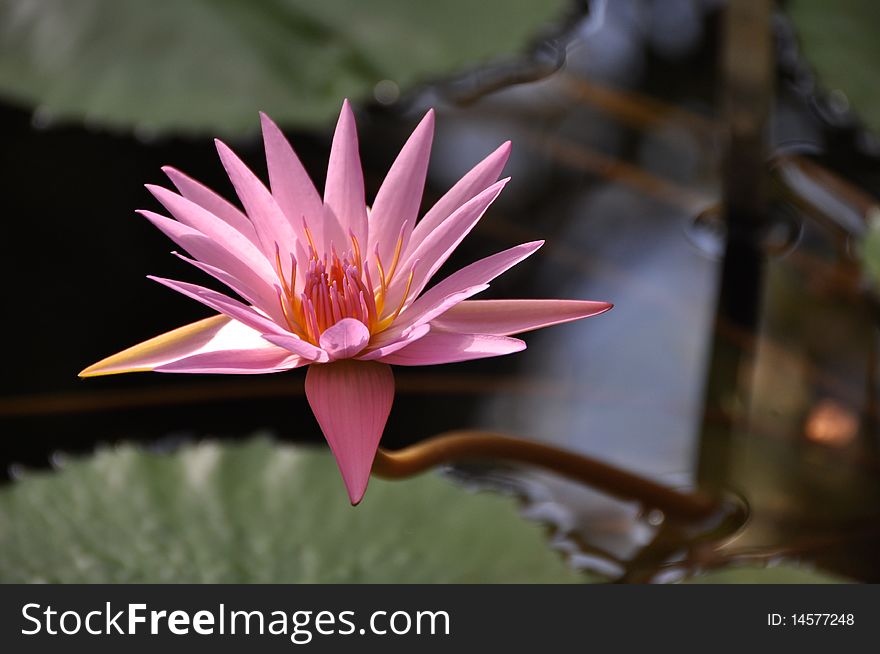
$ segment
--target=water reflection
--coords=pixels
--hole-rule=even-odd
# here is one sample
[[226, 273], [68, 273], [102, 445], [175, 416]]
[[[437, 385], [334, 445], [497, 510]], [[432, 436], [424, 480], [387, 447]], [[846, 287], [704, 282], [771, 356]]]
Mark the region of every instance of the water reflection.
[[[519, 183], [527, 176], [528, 197], [507, 198], [504, 216], [492, 215], [479, 233], [488, 240], [545, 234], [550, 243], [529, 274], [503, 289], [521, 295], [554, 293], [561, 297], [610, 297], [616, 310], [591, 324], [562, 327], [532, 336], [517, 363], [520, 372], [557, 381], [567, 390], [552, 397], [495, 394], [475, 409], [475, 425], [546, 440], [637, 471], [674, 486], [697, 485], [706, 457], [722, 457], [726, 477], [711, 484], [742, 492], [754, 512], [745, 528], [738, 517], [706, 540], [647, 521], [640, 508], [541, 473], [520, 473], [529, 516], [552, 523], [576, 561], [594, 571], [629, 580], [669, 577], [669, 564], [690, 572], [734, 560], [773, 561], [780, 556], [809, 561], [858, 578], [876, 579], [880, 571], [871, 552], [878, 539], [876, 396], [876, 331], [855, 263], [838, 242], [862, 234], [871, 193], [843, 181], [852, 172], [822, 157], [829, 140], [839, 149], [843, 136], [810, 108], [811, 98], [787, 82], [783, 55], [771, 134], [775, 150], [785, 155], [772, 212], [778, 219], [763, 245], [768, 259], [761, 324], [756, 335], [722, 324], [722, 338], [755, 355], [745, 404], [723, 408], [735, 417], [734, 437], [721, 448], [705, 447], [717, 439], [711, 418], [701, 434], [706, 358], [713, 319], [719, 249], [684, 237], [698, 214], [710, 214], [720, 202], [718, 122], [714, 100], [717, 81], [703, 75], [715, 65], [716, 16], [688, 2], [682, 20], [699, 26], [679, 31], [680, 41], [664, 43], [664, 20], [651, 3], [601, 3], [569, 51], [566, 69], [535, 86], [536, 103], [523, 102], [523, 88], [494, 94], [486, 103], [450, 114], [469, 127], [500, 114], [530, 166], [513, 174]], [[799, 67], [786, 22], [777, 18], [778, 49]]]

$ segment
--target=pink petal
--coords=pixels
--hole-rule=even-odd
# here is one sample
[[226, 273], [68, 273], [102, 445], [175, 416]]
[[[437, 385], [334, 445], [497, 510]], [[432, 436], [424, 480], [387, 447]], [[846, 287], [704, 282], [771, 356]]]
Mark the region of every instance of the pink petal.
[[542, 299], [537, 300], [525, 299], [487, 300], [465, 301], [455, 306], [432, 322], [432, 326], [445, 331], [464, 333], [480, 332], [506, 336], [580, 319], [600, 314], [611, 309], [613, 305], [604, 302]]
[[527, 346], [522, 340], [501, 336], [478, 334], [464, 334], [437, 332], [432, 332], [404, 348], [380, 359], [384, 363], [409, 366], [443, 364], [505, 355], [523, 350]]
[[278, 293], [270, 289], [270, 294], [266, 294], [260, 290], [254, 288], [242, 280], [236, 278], [223, 270], [208, 264], [190, 258], [177, 252], [171, 252], [177, 257], [199, 269], [223, 283], [234, 292], [268, 315], [276, 324], [284, 324], [286, 318], [281, 308]]
[[315, 233], [320, 229], [324, 214], [323, 203], [313, 183], [290, 144], [276, 124], [265, 114], [260, 112], [261, 123], [271, 189], [272, 194], [278, 205], [294, 228], [299, 234], [304, 218]]
[[363, 249], [368, 242], [368, 226], [365, 202], [364, 183], [358, 147], [358, 140], [354, 116], [349, 101], [345, 100], [343, 104], [332, 143], [324, 195], [325, 207], [336, 221], [329, 220], [325, 227], [333, 229], [329, 239], [325, 237], [324, 248], [328, 251], [332, 243], [341, 252], [350, 249], [349, 232], [354, 234]]
[[296, 244], [303, 239], [301, 229], [290, 222], [282, 211], [269, 191], [254, 173], [221, 141], [215, 140], [216, 147], [224, 167], [248, 215], [255, 227], [264, 255], [271, 261], [275, 260], [276, 246], [280, 249], [281, 261], [288, 265], [291, 253], [296, 254]]
[[403, 244], [405, 248], [417, 219], [422, 197], [430, 155], [434, 129], [434, 109], [428, 111], [403, 147], [378, 191], [369, 216], [370, 244], [367, 251], [371, 256], [378, 245], [380, 259], [386, 267], [390, 266], [402, 227], [406, 224], [406, 230], [403, 236]]
[[162, 170], [169, 178], [183, 197], [197, 204], [224, 221], [251, 240], [256, 245], [260, 245], [253, 225], [244, 213], [212, 190], [174, 168], [166, 165]]
[[389, 354], [396, 352], [428, 334], [432, 330], [429, 324], [423, 324], [411, 328], [398, 338], [377, 343], [375, 347], [371, 345], [367, 352], [357, 358], [360, 360], [377, 360]]
[[488, 284], [475, 286], [451, 293], [428, 306], [424, 306], [420, 311], [409, 311], [407, 316], [400, 316], [390, 327], [380, 334], [371, 346], [371, 349], [376, 348], [388, 352], [388, 346], [407, 336], [415, 328], [427, 324], [454, 306], [472, 296], [489, 288]]
[[319, 340], [321, 348], [327, 352], [331, 361], [350, 358], [361, 352], [370, 340], [370, 333], [368, 328], [359, 320], [352, 318], [344, 318], [323, 332]]
[[[455, 305], [447, 300], [465, 289], [478, 287], [482, 291], [490, 281], [531, 255], [543, 245], [544, 241], [536, 241], [517, 246], [490, 256], [473, 263], [457, 271], [427, 291], [406, 308], [400, 317], [405, 319], [410, 315], [418, 316], [428, 314], [432, 320], [444, 312], [437, 312], [438, 307], [450, 308]], [[473, 329], [468, 333], [490, 333], [486, 330]]]
[[507, 183], [508, 178], [494, 184], [463, 205], [428, 235], [403, 264], [389, 286], [386, 302], [389, 311], [394, 311], [402, 298], [406, 285], [409, 272], [414, 271], [409, 297], [414, 298], [419, 295], [433, 275], [441, 266], [464, 238], [473, 228]]
[[366, 490], [372, 465], [393, 401], [394, 387], [393, 375], [387, 365], [348, 359], [324, 365], [310, 365], [305, 382], [305, 390], [308, 401], [336, 459], [352, 504], [359, 504]]
[[240, 232], [197, 204], [167, 189], [153, 185], [146, 185], [146, 187], [178, 221], [200, 232], [252, 269], [261, 272], [263, 276], [269, 276], [273, 273], [269, 262], [258, 247]]
[[146, 218], [174, 242], [198, 260], [222, 270], [255, 289], [259, 288], [267, 297], [275, 294], [274, 283], [277, 278], [262, 255], [258, 259], [248, 259], [243, 252], [232, 253], [199, 231], [177, 221], [147, 210], [141, 210], [137, 212]]
[[329, 362], [329, 355], [322, 349], [314, 346], [295, 335], [291, 333], [265, 333], [261, 336], [268, 342], [295, 353], [302, 351], [310, 352], [306, 363], [325, 363]]
[[435, 204], [416, 225], [409, 242], [409, 249], [405, 254], [418, 247], [428, 235], [457, 209], [496, 181], [501, 173], [508, 159], [511, 149], [511, 144], [508, 140], [465, 175], [442, 197]]
[[326, 360], [327, 356], [321, 349], [288, 333], [278, 325], [252, 308], [213, 290], [193, 284], [151, 276], [147, 277], [202, 303], [209, 307], [238, 321], [259, 332], [265, 338], [275, 335], [285, 337], [283, 347], [304, 358], [311, 360]]
[[150, 370], [202, 354], [233, 351], [259, 351], [262, 357], [264, 352], [274, 352], [280, 362], [291, 357], [289, 352], [271, 345], [261, 338], [260, 333], [224, 315], [215, 316], [186, 325], [143, 342], [105, 359], [83, 370], [79, 376], [86, 377]]
[[308, 360], [303, 359], [282, 348], [272, 346], [264, 348], [247, 350], [230, 350], [201, 353], [153, 368], [155, 372], [203, 374], [265, 374], [285, 371], [308, 364]]

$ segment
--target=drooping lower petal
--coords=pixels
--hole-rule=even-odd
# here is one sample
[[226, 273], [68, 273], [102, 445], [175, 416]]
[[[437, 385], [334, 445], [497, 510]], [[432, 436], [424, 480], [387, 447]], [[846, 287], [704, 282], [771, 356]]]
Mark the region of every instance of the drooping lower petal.
[[471, 333], [476, 331], [504, 336], [521, 333], [553, 325], [581, 319], [600, 314], [611, 309], [613, 305], [605, 302], [590, 301], [539, 299], [515, 299], [511, 300], [472, 300], [461, 302], [434, 320], [431, 327], [448, 332]]
[[409, 345], [380, 359], [383, 363], [407, 366], [430, 365], [451, 363], [505, 355], [521, 351], [527, 347], [522, 340], [501, 336], [478, 334], [462, 334], [433, 331]]
[[309, 367], [305, 383], [306, 396], [324, 435], [336, 459], [352, 504], [358, 504], [364, 495], [377, 449], [392, 405], [394, 394], [394, 382], [390, 367], [381, 363], [350, 360], [344, 360], [322, 365], [313, 365]]
[[[263, 358], [268, 354], [277, 357], [274, 361], [281, 362], [291, 354], [264, 341], [258, 332], [224, 315], [216, 315], [157, 336], [93, 364], [79, 373], [81, 377], [90, 377], [131, 372], [148, 371], [193, 357], [211, 353], [258, 351], [256, 358]], [[291, 368], [296, 362], [289, 361]], [[277, 367], [277, 363], [269, 367]]]

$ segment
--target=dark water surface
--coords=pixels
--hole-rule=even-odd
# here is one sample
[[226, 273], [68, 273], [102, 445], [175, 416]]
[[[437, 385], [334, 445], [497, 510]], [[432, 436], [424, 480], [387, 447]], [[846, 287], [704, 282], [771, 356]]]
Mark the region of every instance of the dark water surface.
[[[793, 560], [858, 579], [880, 581], [880, 480], [876, 306], [854, 255], [854, 240], [865, 230], [864, 213], [880, 191], [880, 147], [834, 97], [818, 93], [785, 19], [775, 20], [777, 59], [775, 104], [770, 127], [774, 236], [766, 242], [757, 330], [721, 323], [713, 330], [723, 237], [719, 231], [724, 143], [720, 130], [719, 15], [714, 3], [678, 1], [597, 3], [591, 15], [576, 22], [564, 45], [565, 67], [536, 81], [504, 87], [505, 70], [539, 72], [558, 52], [545, 46], [531, 65], [503, 66], [420, 91], [396, 105], [362, 107], [358, 117], [369, 198], [373, 196], [397, 150], [428, 105], [439, 111], [425, 206], [437, 198], [466, 170], [505, 139], [515, 142], [507, 172], [514, 180], [451, 261], [447, 270], [523, 241], [545, 238], [541, 252], [494, 283], [485, 297], [548, 297], [608, 300], [617, 306], [604, 316], [527, 335], [528, 351], [501, 359], [398, 372], [399, 392], [383, 443], [393, 448], [447, 429], [477, 427], [547, 441], [676, 486], [719, 488], [743, 501], [742, 511], [699, 525], [682, 525], [542, 472], [494, 470], [488, 476], [525, 493], [528, 514], [558, 526], [557, 543], [581, 566], [630, 580], [667, 579], [727, 563]], [[238, 438], [266, 428], [289, 440], [317, 442], [321, 437], [302, 395], [303, 372], [255, 378], [134, 375], [81, 381], [75, 375], [83, 366], [134, 343], [205, 315], [202, 307], [143, 278], [148, 273], [193, 280], [191, 268], [168, 255], [171, 244], [132, 210], [156, 207], [142, 183], [165, 183], [159, 167], [170, 163], [231, 196], [210, 139], [150, 139], [72, 126], [46, 125], [23, 108], [1, 105], [5, 227], [0, 268], [7, 287], [1, 408], [3, 464], [45, 465], [54, 451], [88, 451], [97, 443], [127, 439], [153, 443], [208, 436]], [[740, 378], [744, 394], [706, 398], [709, 356], [716, 330], [719, 341], [748, 354], [748, 370], [713, 372]], [[319, 186], [329, 146], [329, 132], [288, 134]], [[258, 137], [231, 144], [261, 174], [265, 173]], [[485, 85], [503, 87], [483, 96]]]

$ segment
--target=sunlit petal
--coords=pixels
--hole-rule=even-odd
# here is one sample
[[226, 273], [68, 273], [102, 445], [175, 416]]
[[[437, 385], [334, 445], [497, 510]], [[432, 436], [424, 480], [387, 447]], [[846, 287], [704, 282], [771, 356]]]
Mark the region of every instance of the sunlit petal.
[[[263, 362], [273, 361], [271, 368], [290, 367], [297, 365], [290, 352], [272, 345], [260, 337], [260, 333], [224, 315], [217, 315], [184, 326], [150, 339], [91, 365], [80, 373], [80, 377], [88, 377], [154, 370], [203, 355], [235, 352], [236, 366], [241, 367], [246, 359]], [[231, 363], [233, 359], [227, 359], [227, 363]]]
[[207, 288], [192, 284], [153, 276], [147, 277], [162, 284], [242, 323], [255, 330], [264, 336], [281, 336], [284, 340], [276, 340], [275, 343], [306, 359], [314, 360], [326, 357], [321, 349], [305, 341], [291, 336], [269, 318], [261, 314], [253, 308], [243, 304], [234, 299]]

